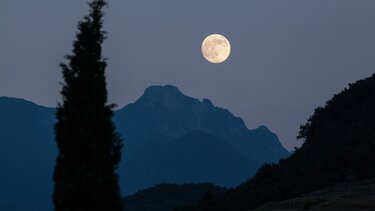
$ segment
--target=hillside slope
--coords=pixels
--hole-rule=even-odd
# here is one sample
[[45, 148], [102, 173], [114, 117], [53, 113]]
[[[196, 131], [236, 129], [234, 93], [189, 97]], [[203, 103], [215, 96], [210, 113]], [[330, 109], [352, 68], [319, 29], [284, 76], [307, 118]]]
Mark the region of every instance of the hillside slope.
[[306, 124], [301, 127], [299, 137], [305, 140], [304, 145], [288, 158], [282, 160], [277, 164], [269, 164], [263, 165], [254, 177], [227, 194], [225, 198], [217, 198], [208, 210], [245, 210], [255, 208], [267, 202], [289, 199], [312, 191], [332, 186], [344, 182], [360, 181], [369, 178], [375, 177], [375, 74], [374, 76], [355, 82], [328, 101], [324, 107], [317, 108]]
[[234, 187], [243, 182], [250, 176], [254, 174], [259, 167], [260, 164], [248, 158], [240, 153], [230, 144], [206, 132], [195, 130], [178, 139], [160, 138], [149, 142], [141, 148], [128, 159], [124, 161], [125, 170], [123, 179], [126, 188], [128, 192], [134, 192], [141, 189], [153, 186], [160, 183], [176, 183], [180, 184], [187, 183], [196, 183], [211, 182], [217, 185], [228, 187]]

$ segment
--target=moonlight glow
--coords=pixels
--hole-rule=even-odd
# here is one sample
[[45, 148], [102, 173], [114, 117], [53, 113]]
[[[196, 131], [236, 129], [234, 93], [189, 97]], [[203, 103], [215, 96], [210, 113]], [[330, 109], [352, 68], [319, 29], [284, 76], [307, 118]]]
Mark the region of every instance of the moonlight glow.
[[222, 35], [218, 34], [212, 34], [205, 38], [202, 44], [201, 50], [203, 55], [205, 59], [212, 63], [220, 63], [225, 61], [229, 56], [231, 52], [231, 46], [227, 38]]

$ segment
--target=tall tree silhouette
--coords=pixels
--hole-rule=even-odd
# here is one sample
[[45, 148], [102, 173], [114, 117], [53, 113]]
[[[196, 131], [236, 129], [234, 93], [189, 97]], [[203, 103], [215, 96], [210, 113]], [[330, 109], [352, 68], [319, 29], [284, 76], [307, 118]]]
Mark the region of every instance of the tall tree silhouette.
[[118, 176], [116, 172], [121, 155], [122, 140], [116, 132], [112, 120], [112, 106], [107, 104], [107, 94], [105, 76], [106, 61], [102, 56], [101, 45], [105, 38], [105, 33], [102, 29], [103, 21], [103, 14], [102, 10], [106, 5], [106, 0], [93, 0], [89, 5], [89, 13], [78, 25], [78, 31], [73, 46], [73, 54], [66, 56], [69, 64], [60, 64], [65, 82], [62, 89], [63, 103], [59, 105], [56, 115], [58, 121], [55, 126], [56, 141], [59, 152], [54, 173], [54, 180], [55, 184], [53, 198], [56, 211], [113, 211], [122, 209], [120, 193], [118, 182]]

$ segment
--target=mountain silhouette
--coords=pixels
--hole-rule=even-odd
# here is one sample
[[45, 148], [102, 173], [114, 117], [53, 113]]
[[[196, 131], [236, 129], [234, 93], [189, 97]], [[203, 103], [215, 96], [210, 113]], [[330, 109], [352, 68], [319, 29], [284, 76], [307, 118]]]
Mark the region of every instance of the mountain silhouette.
[[1, 171], [0, 178], [0, 210], [14, 211], [25, 210], [37, 211], [40, 210], [52, 210], [51, 196], [53, 187], [52, 176], [57, 152], [54, 141], [53, 128], [53, 123], [55, 122], [54, 109], [40, 106], [25, 100], [5, 97], [0, 97], [0, 167]]
[[278, 161], [280, 158], [287, 157], [289, 153], [281, 144], [276, 135], [269, 131], [265, 125], [253, 130], [249, 130], [242, 119], [233, 115], [228, 110], [214, 106], [210, 100], [206, 99], [202, 101], [191, 97], [186, 96], [176, 87], [169, 85], [164, 86], [152, 86], [146, 89], [143, 96], [135, 102], [128, 105], [116, 112], [115, 122], [117, 122], [118, 129], [123, 135], [125, 139], [125, 150], [132, 153], [144, 144], [155, 137], [163, 136], [174, 137], [181, 137], [194, 130], [200, 130], [214, 135], [232, 144], [235, 148], [248, 157], [261, 163]]
[[[233, 187], [253, 175], [260, 164], [277, 160], [290, 154], [281, 145], [276, 135], [263, 126], [253, 130], [248, 130], [241, 118], [233, 116], [228, 110], [216, 107], [207, 99], [202, 101], [183, 95], [175, 86], [152, 86], [146, 89], [145, 93], [136, 101], [115, 112], [114, 118], [117, 130], [124, 138], [125, 145], [122, 159], [119, 170], [122, 194], [130, 194], [140, 189], [152, 186], [162, 182], [214, 182], [220, 185]], [[53, 187], [52, 175], [57, 153], [54, 137], [55, 109], [37, 105], [26, 100], [6, 97], [0, 97], [0, 167], [3, 171], [0, 177], [0, 210], [52, 210], [51, 196]], [[146, 175], [145, 166], [154, 168], [154, 176]], [[157, 161], [162, 164], [158, 169], [155, 165]], [[186, 165], [191, 162], [191, 166]], [[168, 173], [167, 168], [171, 168]]]
[[[161, 146], [160, 142], [152, 143], [161, 138], [166, 138], [170, 140], [177, 140], [193, 131], [198, 130], [214, 136], [218, 139], [226, 142], [234, 149], [227, 153], [232, 154], [236, 151], [243, 155], [242, 158], [247, 160], [240, 163], [252, 163], [250, 167], [243, 170], [239, 175], [229, 174], [226, 180], [219, 179], [220, 175], [216, 174], [208, 180], [198, 180], [194, 177], [184, 179], [183, 182], [195, 181], [202, 182], [212, 182], [219, 181], [218, 185], [229, 187], [233, 187], [241, 183], [246, 177], [242, 176], [252, 177], [260, 163], [275, 162], [280, 159], [288, 156], [289, 152], [283, 148], [276, 135], [269, 131], [265, 125], [253, 130], [249, 130], [242, 119], [235, 116], [227, 110], [222, 108], [216, 107], [208, 99], [200, 100], [184, 95], [177, 87], [170, 85], [164, 86], [150, 86], [136, 102], [132, 103], [117, 111], [114, 120], [118, 130], [124, 139], [124, 159], [120, 166], [120, 174], [123, 179], [120, 183], [125, 194], [135, 193], [138, 189], [148, 187], [143, 185], [137, 188], [140, 184], [136, 176], [126, 167], [130, 165], [132, 169], [142, 168], [141, 166], [146, 164], [141, 162], [150, 161], [146, 166], [150, 166], [154, 158], [149, 157], [154, 149], [158, 154]], [[163, 172], [155, 171], [153, 176], [149, 176], [147, 180], [149, 185], [152, 186], [162, 182], [166, 183], [179, 181], [181, 178], [171, 176], [165, 178]], [[195, 161], [196, 169], [190, 168], [194, 174], [199, 175], [199, 162]], [[207, 145], [205, 149], [207, 153], [206, 156], [210, 156], [210, 146]], [[228, 172], [231, 170], [229, 166], [224, 166], [226, 167]], [[198, 141], [205, 138], [197, 137]], [[201, 159], [206, 158], [202, 154]], [[240, 155], [236, 155], [237, 160]], [[235, 172], [239, 172], [238, 168]], [[154, 178], [153, 183], [151, 178]]]

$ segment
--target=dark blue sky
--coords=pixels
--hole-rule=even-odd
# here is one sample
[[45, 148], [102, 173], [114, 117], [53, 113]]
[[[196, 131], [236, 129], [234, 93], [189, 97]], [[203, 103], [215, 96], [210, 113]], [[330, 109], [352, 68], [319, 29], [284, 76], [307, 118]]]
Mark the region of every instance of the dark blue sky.
[[[104, 46], [105, 56], [109, 58], [107, 75], [110, 101], [123, 106], [137, 99], [149, 85], [175, 84], [186, 94], [194, 97], [211, 99], [215, 105], [227, 108], [236, 115], [242, 117], [250, 129], [265, 124], [278, 135], [285, 146], [290, 149], [301, 142], [295, 139], [299, 128], [313, 112], [314, 108], [320, 105], [344, 88], [348, 83], [375, 73], [375, 1], [371, 0], [238, 0], [234, 1], [226, 0], [111, 0], [105, 16], [105, 27], [109, 34]], [[58, 83], [62, 81], [61, 74], [58, 64], [63, 61], [63, 55], [69, 53], [76, 29], [77, 23], [87, 11], [85, 1], [69, 0], [0, 0], [0, 96], [20, 97], [48, 106], [55, 106], [60, 99]], [[202, 40], [210, 33], [225, 34], [232, 44], [232, 55], [226, 62], [218, 65], [209, 63], [202, 58], [200, 48]]]

